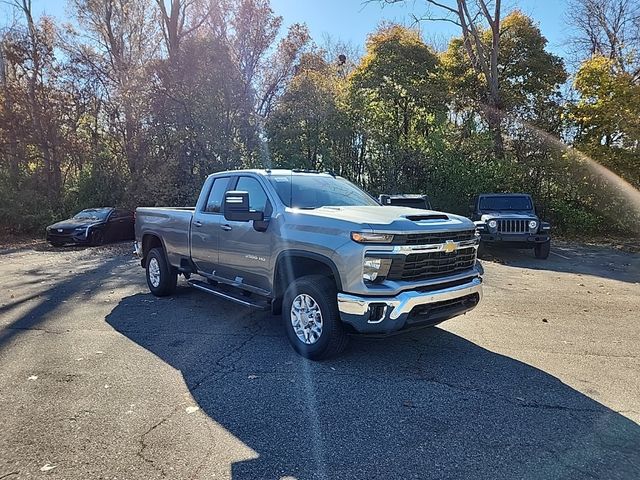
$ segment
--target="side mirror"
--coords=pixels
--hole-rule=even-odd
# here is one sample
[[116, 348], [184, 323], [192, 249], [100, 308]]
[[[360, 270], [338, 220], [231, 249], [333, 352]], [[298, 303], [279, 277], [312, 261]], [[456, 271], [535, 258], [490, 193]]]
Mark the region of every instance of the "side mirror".
[[388, 205], [391, 203], [389, 195], [387, 195], [381, 194], [383, 195], [379, 195], [378, 199], [380, 204], [383, 205]]
[[225, 193], [224, 200], [224, 216], [226, 220], [233, 221], [239, 221], [243, 222], [252, 221], [264, 221], [264, 212], [258, 211], [250, 210], [249, 203], [249, 196], [248, 192], [242, 191], [229, 191]]

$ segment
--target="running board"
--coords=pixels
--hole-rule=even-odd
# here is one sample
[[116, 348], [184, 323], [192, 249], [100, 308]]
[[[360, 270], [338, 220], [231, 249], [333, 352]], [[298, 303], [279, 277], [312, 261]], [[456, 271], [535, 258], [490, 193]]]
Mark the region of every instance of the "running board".
[[246, 297], [241, 294], [238, 295], [233, 292], [227, 290], [223, 291], [219, 286], [213, 286], [205, 282], [197, 280], [189, 280], [188, 283], [193, 287], [197, 289], [216, 296], [242, 305], [260, 310], [266, 310], [270, 309], [270, 305], [268, 301], [257, 302], [248, 297]]

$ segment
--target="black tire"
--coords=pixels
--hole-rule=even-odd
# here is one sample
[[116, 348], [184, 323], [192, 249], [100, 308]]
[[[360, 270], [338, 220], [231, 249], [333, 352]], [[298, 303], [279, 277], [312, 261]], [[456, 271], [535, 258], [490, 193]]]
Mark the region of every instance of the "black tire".
[[[322, 360], [338, 355], [346, 348], [349, 338], [345, 331], [339, 316], [337, 304], [337, 292], [335, 284], [331, 279], [317, 275], [297, 278], [288, 288], [284, 294], [282, 308], [282, 319], [287, 336], [294, 350], [302, 356], [312, 360]], [[318, 305], [322, 320], [321, 334], [313, 344], [306, 344], [297, 335], [292, 324], [291, 313], [293, 303], [297, 296], [305, 293]]]
[[92, 246], [99, 246], [103, 244], [104, 242], [104, 236], [102, 231], [100, 230], [92, 230], [90, 234], [90, 238], [91, 238], [90, 242]]
[[147, 284], [152, 294], [159, 297], [171, 295], [176, 290], [178, 272], [168, 264], [164, 252], [161, 248], [152, 248], [149, 252], [146, 258], [146, 276]]
[[546, 259], [549, 257], [550, 251], [550, 240], [543, 243], [536, 244], [534, 248], [535, 257], [539, 259]]

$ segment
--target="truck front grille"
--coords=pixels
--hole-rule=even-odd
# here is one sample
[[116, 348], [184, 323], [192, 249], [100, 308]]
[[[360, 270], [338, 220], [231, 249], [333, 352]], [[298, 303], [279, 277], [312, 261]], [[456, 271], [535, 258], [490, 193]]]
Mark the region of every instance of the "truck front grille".
[[447, 253], [442, 251], [423, 253], [415, 253], [393, 259], [387, 278], [391, 280], [414, 281], [439, 276], [447, 275], [472, 268], [475, 262], [476, 254], [476, 250], [473, 246], [466, 248], [461, 248], [451, 253]]
[[475, 237], [475, 230], [464, 230], [466, 231], [452, 232], [430, 233], [402, 234], [394, 235], [393, 244], [396, 245], [421, 245], [440, 244], [447, 240], [458, 242], [473, 240]]
[[528, 232], [528, 220], [524, 219], [497, 219], [497, 228], [498, 232], [505, 233], [524, 233]]

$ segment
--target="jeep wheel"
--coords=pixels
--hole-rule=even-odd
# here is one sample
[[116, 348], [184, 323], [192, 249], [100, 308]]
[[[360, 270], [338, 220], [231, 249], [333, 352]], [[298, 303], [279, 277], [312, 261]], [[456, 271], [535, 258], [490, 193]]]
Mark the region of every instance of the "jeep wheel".
[[288, 338], [295, 351], [304, 357], [314, 360], [326, 359], [336, 355], [343, 351], [349, 341], [340, 319], [337, 304], [337, 293], [335, 285], [329, 278], [318, 276], [306, 276], [295, 280], [286, 291], [283, 299], [282, 318]]
[[546, 259], [549, 257], [550, 251], [550, 240], [543, 243], [536, 244], [534, 251], [535, 251], [535, 257], [539, 259]]
[[168, 264], [166, 258], [162, 249], [158, 248], [153, 248], [148, 254], [146, 260], [146, 277], [148, 286], [152, 294], [160, 297], [170, 295], [175, 291], [177, 282], [177, 271]]

